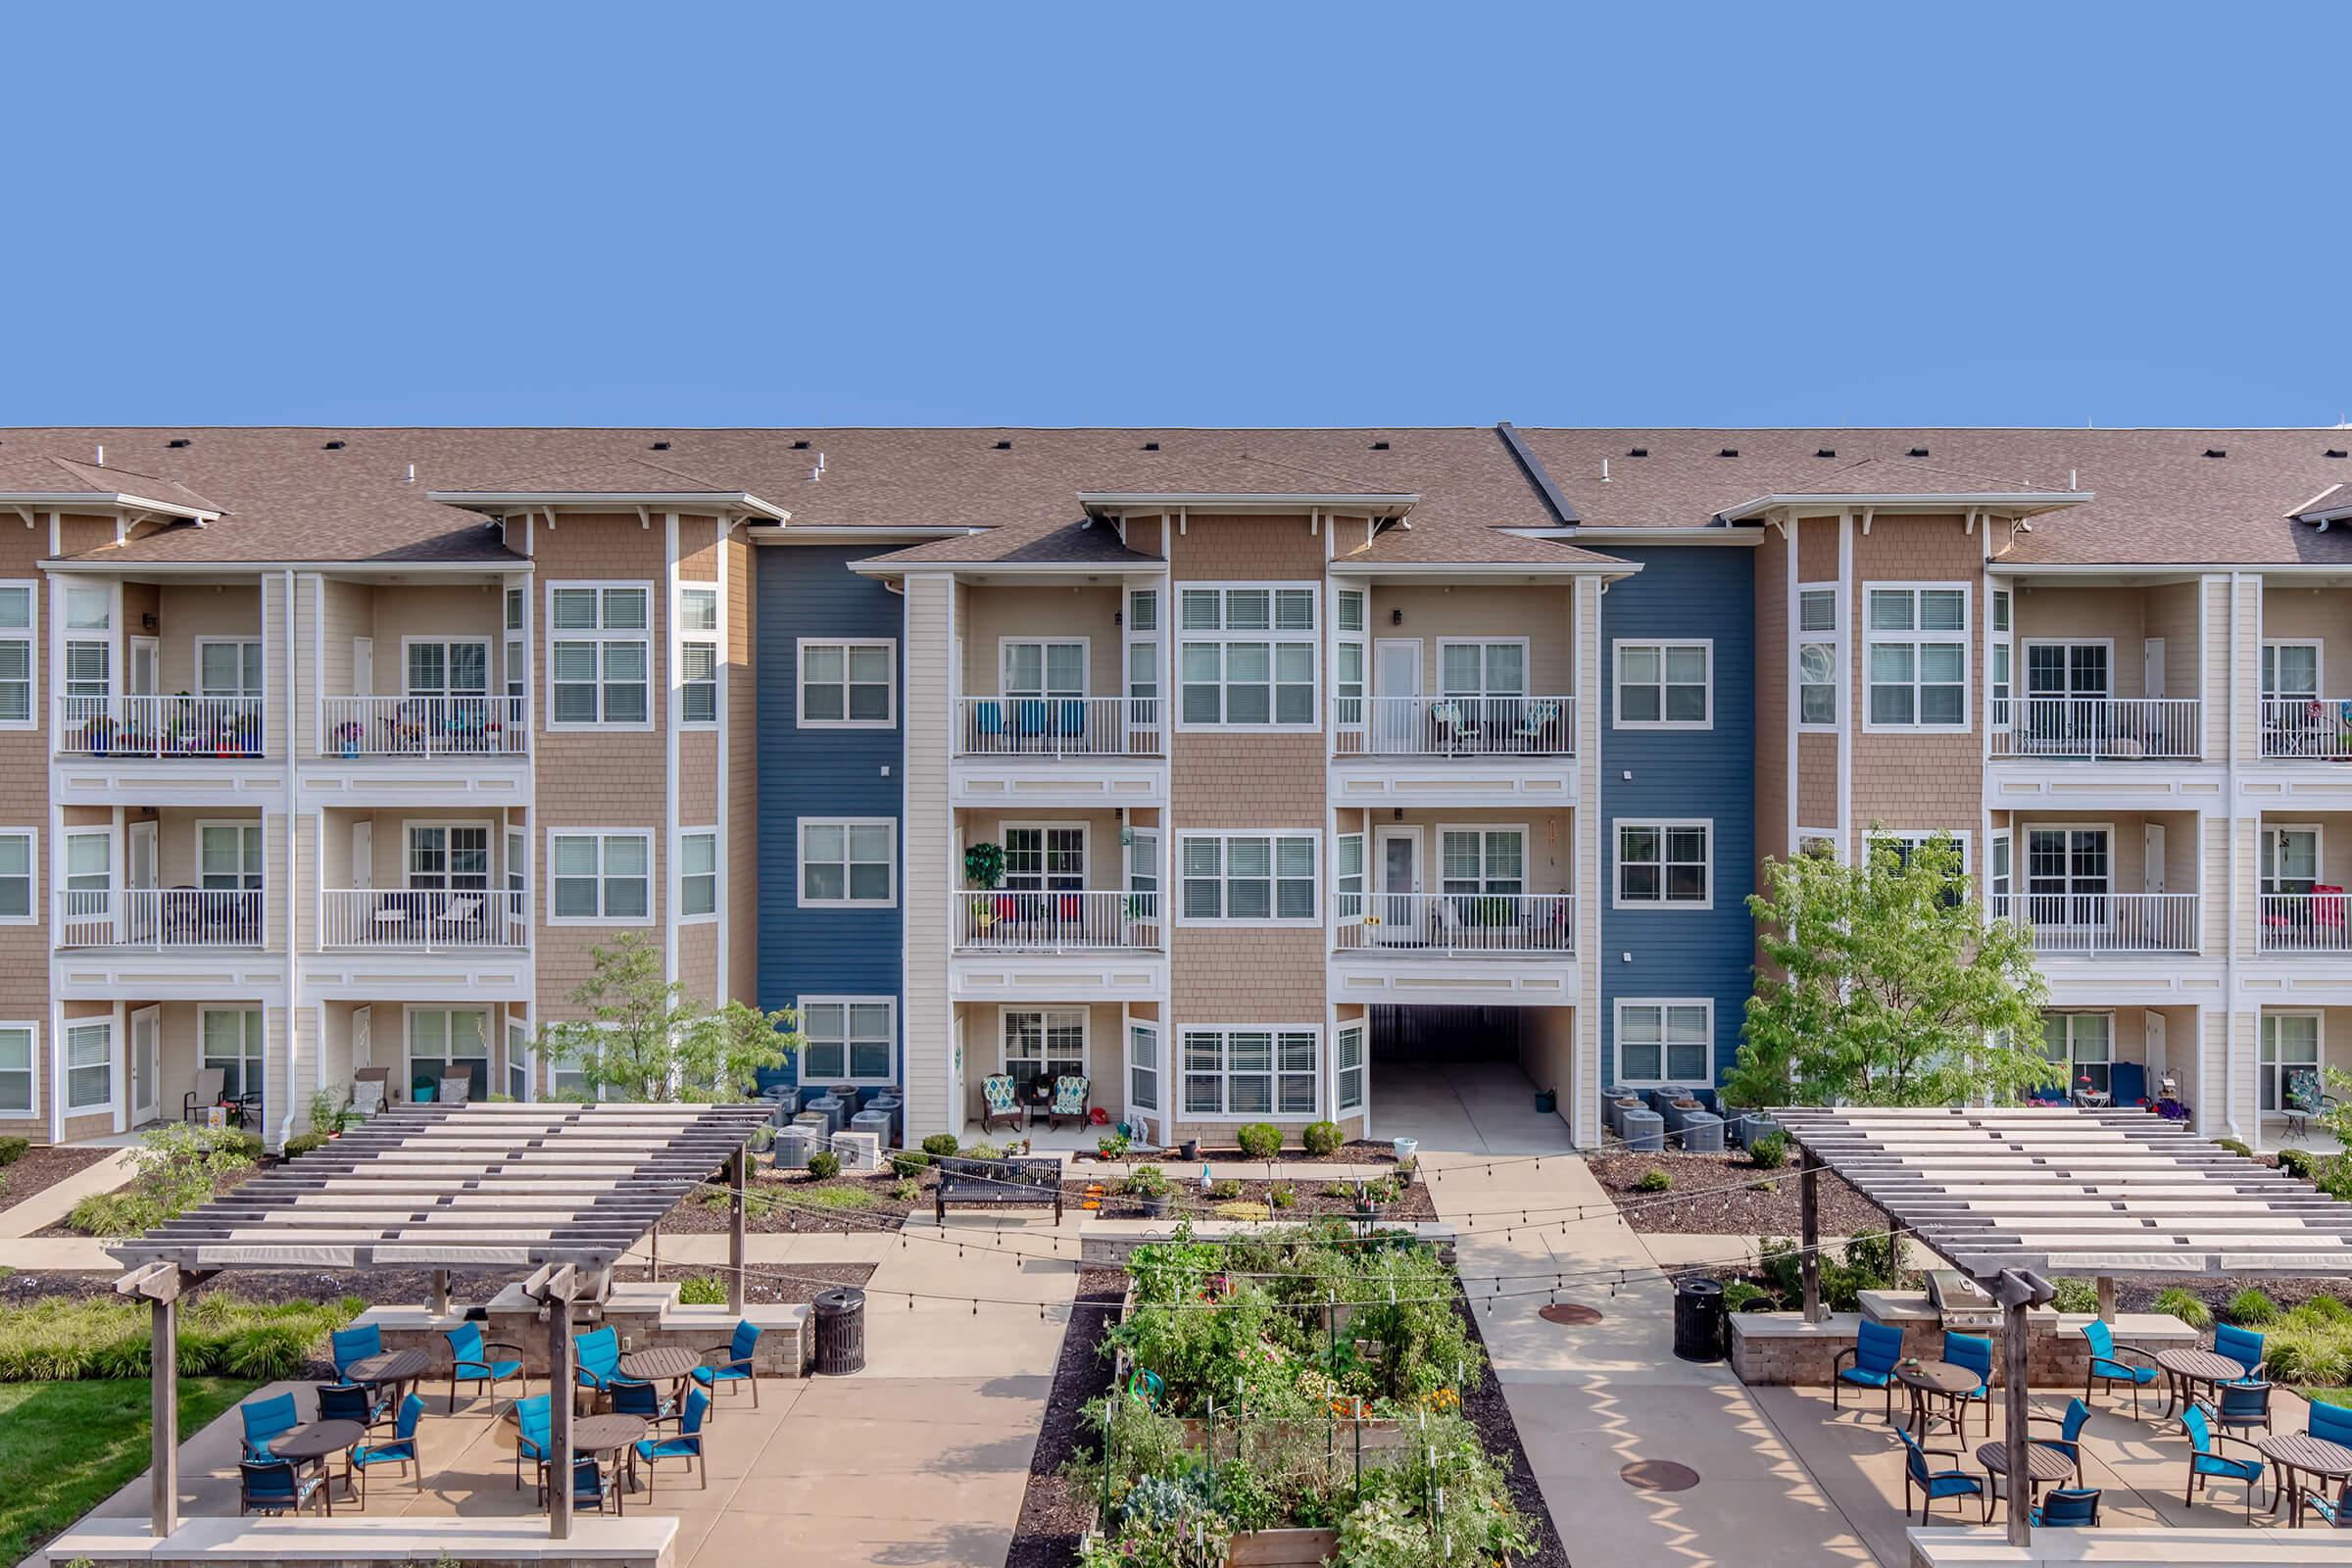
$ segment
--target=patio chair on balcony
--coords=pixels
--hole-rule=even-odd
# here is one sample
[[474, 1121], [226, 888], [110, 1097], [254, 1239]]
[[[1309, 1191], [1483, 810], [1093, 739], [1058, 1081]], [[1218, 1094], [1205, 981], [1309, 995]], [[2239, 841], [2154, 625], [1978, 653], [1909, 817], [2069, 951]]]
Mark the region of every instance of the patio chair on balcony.
[[[998, 740], [1005, 732], [1005, 716], [1002, 703], [994, 699], [973, 702], [971, 709], [971, 730], [975, 739], [984, 743]], [[982, 745], [981, 750], [995, 750], [992, 746]]]
[[195, 1075], [194, 1087], [183, 1096], [183, 1123], [194, 1123], [202, 1120], [205, 1109], [225, 1103], [224, 1070], [220, 1068], [199, 1068]]
[[371, 1114], [387, 1105], [393, 1097], [391, 1085], [393, 1069], [386, 1067], [358, 1068], [354, 1074], [354, 1107], [365, 1115]]
[[984, 1134], [993, 1129], [994, 1121], [1001, 1118], [1016, 1129], [1020, 1123], [1021, 1110], [1013, 1078], [1008, 1074], [992, 1074], [984, 1078], [982, 1116]]
[[1457, 700], [1446, 700], [1435, 705], [1431, 710], [1431, 720], [1444, 750], [1460, 752], [1477, 749], [1480, 737], [1478, 724], [1471, 711], [1471, 704]]
[[437, 1099], [440, 1103], [462, 1106], [469, 1103], [472, 1084], [470, 1072], [463, 1069], [442, 1072], [438, 1084]]
[[1047, 1111], [1050, 1131], [1057, 1130], [1064, 1119], [1071, 1119], [1082, 1127], [1087, 1123], [1090, 1113], [1088, 1102], [1091, 1081], [1085, 1076], [1062, 1074], [1054, 1078], [1051, 1100]]
[[1555, 732], [1560, 714], [1560, 704], [1552, 700], [1539, 700], [1521, 703], [1519, 721], [1510, 734], [1511, 751], [1533, 754], [1556, 749], [1557, 743]]
[[429, 931], [436, 940], [474, 943], [483, 940], [486, 896], [476, 893], [454, 895], [443, 911], [429, 919]]

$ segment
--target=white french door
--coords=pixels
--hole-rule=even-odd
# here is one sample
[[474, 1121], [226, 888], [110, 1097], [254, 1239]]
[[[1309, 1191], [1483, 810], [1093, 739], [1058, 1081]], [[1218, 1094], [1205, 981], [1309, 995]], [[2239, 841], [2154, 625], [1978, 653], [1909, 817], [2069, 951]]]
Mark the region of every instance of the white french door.
[[160, 1010], [150, 1006], [130, 1013], [130, 1101], [129, 1121], [135, 1126], [158, 1118], [158, 1100]]
[[[1380, 638], [1375, 641], [1374, 667], [1374, 694], [1376, 699], [1412, 699], [1421, 695], [1422, 646], [1418, 638]], [[1419, 749], [1421, 726], [1417, 704], [1407, 701], [1375, 701], [1372, 730], [1372, 751], [1409, 753]]]
[[1378, 919], [1375, 940], [1384, 945], [1417, 945], [1425, 940], [1423, 902], [1415, 896], [1421, 891], [1421, 833], [1418, 827], [1380, 826], [1375, 829], [1377, 885], [1373, 906]]

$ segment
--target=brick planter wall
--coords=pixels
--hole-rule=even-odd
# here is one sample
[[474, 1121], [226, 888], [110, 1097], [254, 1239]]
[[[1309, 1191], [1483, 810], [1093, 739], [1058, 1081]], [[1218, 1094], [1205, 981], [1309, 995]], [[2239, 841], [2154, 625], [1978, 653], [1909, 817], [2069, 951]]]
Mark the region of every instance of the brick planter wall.
[[[575, 1334], [610, 1324], [634, 1350], [672, 1346], [697, 1352], [729, 1342], [738, 1317], [722, 1306], [687, 1306], [677, 1303], [678, 1286], [617, 1285], [598, 1319], [588, 1320], [585, 1310], [575, 1309]], [[814, 1353], [806, 1305], [750, 1303], [743, 1315], [763, 1328], [754, 1357], [755, 1372], [762, 1377], [803, 1377]], [[465, 1320], [462, 1309], [440, 1317], [419, 1306], [379, 1306], [363, 1313], [357, 1322], [377, 1324], [387, 1349], [421, 1349], [433, 1357], [434, 1370], [423, 1379], [427, 1390], [436, 1378], [446, 1383], [452, 1358], [443, 1332]], [[544, 1381], [548, 1372], [548, 1327], [519, 1288], [510, 1287], [489, 1302], [487, 1319], [480, 1324], [485, 1341], [509, 1343], [521, 1350], [527, 1377]]]

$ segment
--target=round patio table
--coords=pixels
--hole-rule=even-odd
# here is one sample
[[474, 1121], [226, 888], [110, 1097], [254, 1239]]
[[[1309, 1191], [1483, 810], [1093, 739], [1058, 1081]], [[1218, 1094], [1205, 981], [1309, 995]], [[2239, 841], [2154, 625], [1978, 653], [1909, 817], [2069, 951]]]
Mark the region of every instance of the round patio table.
[[[2307, 1473], [2328, 1480], [2341, 1481], [2352, 1480], [2352, 1448], [2303, 1433], [2282, 1433], [2255, 1439], [2254, 1446], [2283, 1473], [2285, 1494], [2290, 1501], [2289, 1526], [2300, 1525], [2301, 1488], [2298, 1475]], [[2272, 1513], [2278, 1512], [2278, 1498], [2275, 1494]]]
[[[2030, 1509], [2034, 1505], [2040, 1486], [2067, 1481], [2075, 1475], [2075, 1463], [2061, 1450], [2031, 1442], [2028, 1446], [2028, 1505]], [[2008, 1444], [1996, 1441], [1981, 1445], [1976, 1450], [1976, 1457], [1993, 1477], [2005, 1477], [2007, 1473]], [[2014, 1507], [2013, 1493], [2009, 1500]]]
[[[367, 1437], [367, 1428], [359, 1422], [339, 1419], [317, 1420], [284, 1434], [270, 1443], [270, 1451], [276, 1457], [302, 1463], [322, 1463], [328, 1456], [338, 1452], [347, 1452]], [[347, 1462], [345, 1478], [347, 1496], [354, 1494], [350, 1468]]]
[[[651, 1428], [643, 1418], [629, 1415], [602, 1414], [579, 1418], [573, 1422], [572, 1441], [575, 1453], [600, 1457], [612, 1453], [630, 1453], [630, 1483], [634, 1483], [633, 1445], [647, 1436]], [[614, 1494], [616, 1511], [625, 1488], [615, 1487]]]
[[2166, 1412], [2185, 1408], [2190, 1399], [2190, 1384], [2211, 1386], [2243, 1378], [2247, 1368], [2235, 1359], [2202, 1348], [2175, 1348], [2158, 1351], [2153, 1358], [2159, 1367], [2169, 1374], [2171, 1399]]
[[345, 1375], [351, 1383], [370, 1387], [392, 1384], [396, 1400], [410, 1385], [432, 1369], [432, 1357], [421, 1349], [397, 1349], [355, 1360], [346, 1370]]
[[702, 1362], [701, 1357], [683, 1348], [664, 1346], [646, 1348], [620, 1357], [616, 1368], [623, 1377], [643, 1382], [667, 1384], [673, 1398], [679, 1397], [679, 1387]]
[[[1913, 1415], [1910, 1425], [1924, 1438], [1933, 1413], [1929, 1407], [1930, 1400], [1939, 1398], [1957, 1407], [1957, 1400], [1977, 1388], [1980, 1381], [1977, 1374], [1965, 1368], [1940, 1360], [1927, 1360], [1916, 1364], [1902, 1363], [1895, 1368], [1895, 1379], [1910, 1392]], [[1958, 1429], [1960, 1423], [1955, 1415], [1945, 1415]]]

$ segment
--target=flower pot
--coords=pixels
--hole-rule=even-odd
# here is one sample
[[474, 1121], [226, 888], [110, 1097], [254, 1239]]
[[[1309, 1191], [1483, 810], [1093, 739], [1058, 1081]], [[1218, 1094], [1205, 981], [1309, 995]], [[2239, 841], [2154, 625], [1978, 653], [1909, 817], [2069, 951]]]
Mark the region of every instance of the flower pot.
[[1155, 1219], [1168, 1217], [1172, 1210], [1172, 1195], [1160, 1195], [1153, 1197], [1145, 1197], [1138, 1200], [1143, 1217]]
[[1417, 1156], [1418, 1143], [1414, 1138], [1400, 1137], [1394, 1140], [1393, 1146], [1395, 1158], [1399, 1164], [1412, 1160]]
[[1182, 1158], [1189, 1162], [1198, 1158], [1200, 1147], [1198, 1140], [1194, 1139], [1183, 1140], [1180, 1146], [1180, 1153]]

